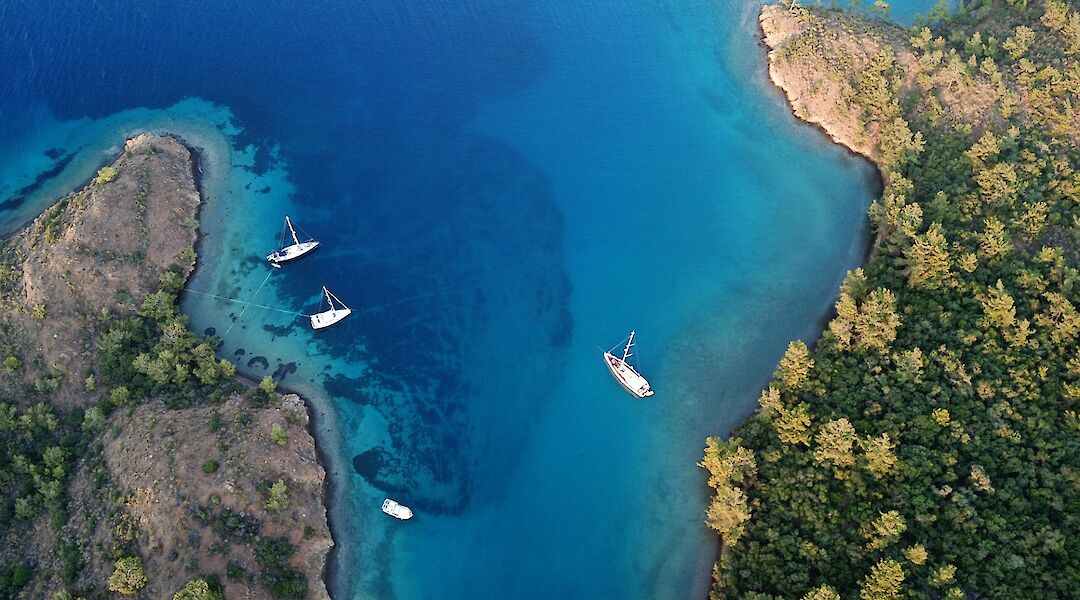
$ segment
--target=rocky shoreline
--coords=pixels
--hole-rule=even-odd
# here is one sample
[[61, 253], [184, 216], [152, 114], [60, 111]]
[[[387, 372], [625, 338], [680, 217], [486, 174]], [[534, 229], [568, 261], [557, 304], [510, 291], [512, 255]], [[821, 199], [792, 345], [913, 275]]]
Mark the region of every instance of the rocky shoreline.
[[186, 279], [196, 266], [202, 196], [198, 152], [174, 136], [140, 134], [128, 140], [119, 156], [81, 189], [63, 198], [6, 241], [5, 270], [10, 288], [0, 306], [0, 343], [23, 366], [0, 376], [0, 394], [26, 404], [43, 402], [69, 422], [77, 418], [74, 431], [96, 436], [72, 468], [63, 493], [69, 516], [57, 521], [55, 511], [17, 520], [0, 533], [0, 563], [21, 564], [30, 574], [17, 597], [50, 597], [60, 590], [90, 597], [104, 592], [116, 559], [132, 556], [146, 572], [141, 593], [166, 598], [195, 578], [210, 580], [230, 597], [328, 598], [329, 554], [334, 545], [326, 514], [333, 490], [327, 481], [327, 458], [315, 441], [315, 408], [295, 394], [272, 393], [234, 375], [207, 398], [127, 400], [127, 388], [118, 396], [99, 342], [119, 321], [144, 314], [143, 300], [153, 294], [170, 270]]
[[[336, 485], [332, 476], [334, 462], [326, 449], [326, 439], [321, 440], [318, 431], [326, 415], [322, 413], [329, 407], [318, 407], [308, 395], [290, 386], [278, 386], [278, 393], [296, 396], [304, 404], [307, 416], [307, 432], [314, 441], [314, 453], [323, 473], [321, 501], [324, 509], [324, 517], [330, 534], [331, 544], [322, 557], [319, 571], [322, 590], [326, 597], [331, 597], [330, 590], [335, 589], [333, 584], [336, 576], [336, 563], [334, 559], [339, 548], [337, 542], [340, 538], [333, 519]], [[203, 200], [199, 206], [199, 220], [207, 199], [203, 185], [202, 154], [203, 150], [182, 137], [178, 137], [191, 154], [192, 175], [195, 186]], [[257, 386], [260, 381], [239, 372], [234, 377], [249, 387]], [[202, 256], [202, 243], [204, 239], [200, 226], [194, 244], [197, 255]], [[195, 278], [195, 273], [203, 261], [197, 259], [188, 280]]]
[[[820, 129], [834, 142], [871, 161], [881, 170], [881, 156], [874, 139], [866, 134], [865, 128], [858, 120], [862, 110], [849, 104], [844, 97], [844, 87], [838, 73], [826, 67], [826, 77], [819, 71], [806, 72], [804, 61], [794, 59], [794, 51], [801, 38], [812, 26], [803, 9], [787, 10], [779, 4], [767, 4], [760, 9], [759, 20], [763, 43], [767, 49], [768, 74], [771, 81], [784, 95], [794, 115], [799, 119]], [[851, 61], [865, 63], [877, 48], [871, 47], [852, 47]], [[892, 27], [886, 24], [879, 24], [882, 31]], [[828, 85], [829, 79], [835, 79], [835, 85]]]

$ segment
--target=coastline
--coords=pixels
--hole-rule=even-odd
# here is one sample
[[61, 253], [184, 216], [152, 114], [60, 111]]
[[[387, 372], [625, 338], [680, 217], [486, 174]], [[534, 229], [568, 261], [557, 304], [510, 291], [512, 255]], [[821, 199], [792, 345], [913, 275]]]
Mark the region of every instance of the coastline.
[[[778, 49], [769, 43], [769, 34], [766, 30], [765, 22], [769, 4], [762, 4], [756, 21], [759, 40], [757, 45], [765, 50], [766, 73], [769, 86], [781, 95], [790, 115], [795, 119], [797, 125], [807, 127], [818, 132], [832, 144], [842, 148], [851, 156], [862, 160], [873, 169], [874, 184], [868, 193], [875, 201], [880, 200], [887, 185], [879, 158], [857, 148], [851, 143], [829, 129], [824, 122], [801, 115], [794, 105], [796, 100], [775, 67], [774, 52]], [[865, 231], [858, 233], [862, 237], [861, 264], [866, 264], [871, 260], [878, 245], [878, 238], [869, 227], [868, 215], [864, 215]], [[812, 342], [808, 342], [808, 347], [813, 348], [837, 313], [835, 306], [831, 303], [815, 323], [815, 334]], [[757, 411], [756, 406], [741, 423], [755, 415]], [[839, 293], [839, 286], [837, 286], [837, 298]]]
[[[325, 476], [322, 494], [322, 501], [327, 517], [327, 524], [333, 544], [325, 555], [322, 571], [322, 580], [329, 596], [333, 598], [331, 582], [336, 580], [338, 569], [336, 558], [340, 547], [338, 543], [339, 531], [335, 523], [336, 519], [331, 516], [332, 510], [337, 507], [336, 495], [338, 488], [336, 480], [328, 467], [338, 467], [326, 449], [326, 440], [320, 438], [318, 433], [320, 425], [328, 421], [326, 431], [332, 431], [336, 424], [331, 413], [326, 410], [327, 406], [321, 406], [319, 402], [312, 399], [318, 396], [310, 390], [278, 385], [275, 392], [280, 395], [296, 395], [304, 403], [308, 417], [307, 431], [315, 441], [315, 453], [320, 467], [324, 470]], [[257, 387], [260, 382], [253, 377], [238, 371], [234, 378], [248, 387]]]
[[[839, 124], [812, 114], [803, 97], [796, 95], [795, 85], [787, 79], [778, 67], [777, 54], [780, 50], [783, 42], [794, 36], [789, 32], [776, 29], [771, 18], [780, 8], [776, 5], [765, 4], [759, 9], [758, 22], [762, 45], [767, 49], [766, 56], [768, 76], [773, 85], [781, 91], [792, 114], [799, 120], [822, 131], [829, 139], [853, 153], [870, 161], [881, 175], [882, 167], [880, 156], [876, 156], [872, 146], [866, 147], [860, 146], [854, 138], [841, 132]], [[773, 42], [772, 38], [783, 38]], [[884, 187], [884, 178], [882, 177], [882, 187]]]
[[[794, 118], [796, 126], [805, 127], [815, 131], [830, 143], [844, 149], [849, 156], [858, 158], [872, 167], [873, 183], [868, 193], [876, 202], [881, 199], [887, 186], [880, 157], [864, 148], [860, 148], [851, 140], [842, 135], [832, 127], [828, 121], [815, 118], [801, 110], [798, 104], [800, 98], [795, 96], [792, 87], [778, 70], [775, 54], [781, 46], [770, 43], [771, 32], [767, 30], [767, 22], [770, 10], [779, 10], [776, 4], [762, 3], [758, 8], [758, 14], [755, 20], [758, 39], [757, 46], [764, 50], [767, 82], [761, 89], [769, 88], [780, 95], [789, 115]], [[812, 352], [832, 320], [836, 318], [838, 313], [834, 303], [830, 303], [814, 323], [813, 334], [804, 341]], [[878, 237], [869, 226], [869, 217], [864, 213], [863, 222], [866, 228], [858, 234], [861, 238], [860, 266], [870, 262], [878, 245]], [[707, 576], [710, 582], [703, 596], [706, 600], [713, 597], [716, 565], [721, 564], [729, 547], [721, 534], [717, 539], [712, 562], [713, 572]], [[739, 419], [735, 429], [744, 425], [756, 417], [760, 410], [755, 404], [747, 414]], [[836, 285], [834, 300], [839, 296], [840, 285]], [[730, 437], [734, 433], [734, 429], [726, 434]]]
[[[324, 473], [324, 479], [321, 500], [326, 513], [326, 520], [332, 543], [323, 560], [321, 580], [328, 596], [332, 598], [337, 571], [336, 560], [339, 548], [340, 531], [333, 514], [337, 506], [337, 490], [336, 477], [341, 466], [333, 461], [332, 456], [327, 450], [329, 439], [336, 426], [330, 407], [312, 390], [289, 386], [279, 385], [276, 390], [279, 395], [295, 394], [304, 403], [308, 417], [307, 432], [312, 436], [317, 460]], [[210, 196], [204, 189], [204, 172], [202, 168], [205, 150], [182, 136], [174, 133], [168, 133], [186, 147], [191, 154], [192, 175], [195, 187], [201, 198], [196, 215], [200, 225], [196, 229], [196, 239], [194, 245], [196, 256], [195, 264], [188, 278], [189, 282], [203, 264], [202, 244], [205, 238], [202, 223], [202, 216]], [[249, 387], [258, 387], [259, 380], [238, 370], [233, 378]], [[326, 425], [327, 436], [319, 435], [320, 427]]]
[[[796, 104], [798, 100], [783, 77], [779, 74], [774, 54], [779, 47], [770, 44], [769, 33], [766, 29], [766, 20], [770, 4], [764, 4], [760, 6], [757, 19], [758, 46], [764, 49], [767, 78], [771, 88], [781, 95], [790, 115], [795, 119], [797, 124], [815, 130], [831, 143], [844, 149], [850, 156], [857, 157], [873, 167], [874, 185], [869, 194], [877, 201], [881, 198], [886, 187], [886, 183], [880, 158], [865, 150], [859, 148], [853, 143], [831, 129], [826, 121], [813, 119], [809, 115], [801, 114]], [[814, 348], [831, 321], [837, 316], [837, 309], [831, 303], [815, 322], [814, 334], [807, 344], [810, 349]], [[878, 245], [877, 236], [868, 228], [859, 234], [862, 238], [861, 264], [869, 263]], [[713, 559], [713, 565], [723, 560], [727, 547], [721, 536], [718, 541]], [[743, 418], [738, 422], [740, 426], [756, 416], [758, 409], [755, 407]], [[864, 214], [864, 224], [869, 225], [868, 218]]]
[[[817, 130], [833, 143], [847, 150], [850, 155], [860, 157], [874, 167], [877, 191], [872, 195], [876, 198], [880, 197], [886, 185], [880, 157], [876, 157], [871, 153], [857, 147], [852, 141], [845, 138], [837, 132], [831, 130], [827, 122], [800, 113], [796, 106], [798, 99], [794, 97], [790, 87], [775, 67], [776, 63], [774, 52], [779, 48], [770, 44], [765, 22], [769, 5], [762, 5], [757, 20], [757, 25], [759, 36], [759, 46], [765, 48], [767, 71], [768, 79], [774, 89], [780, 92], [791, 115], [802, 124]], [[872, 246], [866, 250], [868, 258]]]
[[[125, 152], [122, 145], [117, 152], [107, 154], [99, 162], [92, 172], [80, 179], [75, 181], [66, 193], [56, 195], [54, 201], [47, 205], [41, 207], [41, 211], [34, 213], [23, 222], [13, 226], [13, 228], [7, 231], [0, 230], [0, 242], [5, 242], [18, 236], [25, 228], [29, 226], [44, 212], [67, 196], [88, 187], [97, 175], [97, 171], [114, 163]], [[192, 164], [194, 165], [195, 152], [194, 148], [179, 136], [168, 133], [161, 134], [170, 136], [178, 140], [192, 155]], [[130, 139], [141, 133], [158, 133], [148, 131], [142, 132], [134, 131], [124, 135], [125, 139]], [[197, 177], [194, 183], [197, 190], [201, 189], [200, 181]], [[197, 211], [201, 212], [202, 200]], [[63, 175], [64, 169], [57, 176]]]

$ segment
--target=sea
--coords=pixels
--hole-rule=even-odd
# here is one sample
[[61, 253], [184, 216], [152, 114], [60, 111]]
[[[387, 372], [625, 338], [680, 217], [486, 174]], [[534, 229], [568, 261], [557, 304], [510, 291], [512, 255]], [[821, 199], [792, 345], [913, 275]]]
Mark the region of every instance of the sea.
[[[203, 198], [200, 264], [181, 301], [195, 331], [221, 337], [220, 354], [253, 379], [269, 375], [309, 400], [328, 472], [330, 514], [336, 545], [327, 569], [333, 597], [344, 599], [673, 599], [706, 597], [718, 541], [702, 522], [710, 491], [698, 462], [707, 436], [725, 436], [750, 413], [790, 339], [816, 340], [845, 273], [863, 260], [868, 241], [865, 212], [880, 186], [875, 169], [795, 119], [768, 78], [756, 18], [760, 2], [743, 0], [410, 0], [45, 2], [6, 0], [0, 8], [0, 231], [9, 234], [119, 154], [125, 138], [143, 131], [173, 133], [197, 150]], [[600, 351], [620, 347], [632, 329], [637, 332], [633, 360], [657, 392], [649, 399], [634, 399], [611, 378]], [[275, 271], [262, 258], [280, 242], [285, 214], [322, 245], [308, 256]], [[319, 310], [324, 285], [354, 313], [326, 330], [312, 331], [305, 316]], [[893, 1], [891, 18], [907, 24], [933, 0]], [[379, 512], [385, 496], [413, 507], [416, 517], [403, 523]]]

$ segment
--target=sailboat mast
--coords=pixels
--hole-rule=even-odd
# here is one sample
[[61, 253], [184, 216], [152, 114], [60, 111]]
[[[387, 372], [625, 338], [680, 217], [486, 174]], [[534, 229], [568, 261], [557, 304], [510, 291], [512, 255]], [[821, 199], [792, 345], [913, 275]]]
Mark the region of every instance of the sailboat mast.
[[624, 354], [622, 360], [624, 361], [631, 356], [630, 352], [630, 348], [631, 348], [633, 344], [633, 340], [636, 332], [632, 330], [628, 339], [627, 345], [624, 350]]
[[322, 288], [327, 300], [330, 310], [335, 310], [333, 302], [331, 298], [331, 294], [324, 285]]
[[285, 220], [295, 244], [299, 245], [300, 243], [298, 237], [294, 228], [291, 222], [290, 217], [286, 215]]

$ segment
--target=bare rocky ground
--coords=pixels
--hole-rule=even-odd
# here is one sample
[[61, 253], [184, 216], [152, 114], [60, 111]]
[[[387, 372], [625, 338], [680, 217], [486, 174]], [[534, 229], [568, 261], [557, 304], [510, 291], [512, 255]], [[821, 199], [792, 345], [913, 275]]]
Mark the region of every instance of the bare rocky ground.
[[881, 160], [879, 149], [880, 126], [865, 119], [864, 108], [854, 101], [853, 75], [864, 69], [882, 49], [891, 52], [902, 72], [900, 96], [915, 98], [929, 110], [931, 102], [942, 111], [942, 121], [967, 124], [977, 129], [1001, 120], [995, 110], [996, 92], [988, 80], [980, 79], [958, 81], [948, 56], [918, 51], [912, 46], [910, 31], [897, 25], [838, 10], [789, 10], [777, 3], [762, 7], [759, 19], [765, 44], [769, 49], [769, 75], [774, 84], [784, 92], [796, 116], [823, 129], [835, 141], [876, 162]]
[[0, 304], [1, 319], [14, 345], [24, 350], [23, 363], [34, 368], [25, 369], [23, 383], [38, 377], [61, 376], [59, 387], [50, 397], [57, 407], [85, 406], [95, 399], [84, 390], [84, 378], [92, 369], [97, 335], [111, 317], [133, 315], [144, 296], [157, 288], [159, 273], [176, 263], [189, 273], [194, 266], [193, 246], [197, 237], [199, 194], [193, 181], [191, 155], [185, 146], [173, 138], [142, 135], [128, 141], [115, 164], [116, 178], [108, 183], [93, 183], [62, 199], [9, 241], [23, 268], [14, 289]]
[[[323, 501], [325, 472], [318, 462], [304, 401], [295, 395], [275, 396], [259, 404], [235, 395], [222, 404], [172, 410], [156, 400], [116, 410], [68, 482], [68, 523], [54, 532], [45, 515], [12, 526], [0, 543], [0, 564], [32, 563], [35, 575], [19, 597], [48, 599], [59, 589], [79, 590], [89, 597], [114, 597], [105, 587], [115, 561], [135, 548], [145, 567], [148, 584], [138, 597], [167, 599], [189, 579], [217, 574], [228, 598], [269, 598], [271, 592], [258, 580], [254, 549], [261, 539], [284, 537], [297, 549], [287, 565], [307, 577], [308, 598], [328, 598], [321, 574], [332, 542]], [[61, 411], [94, 405], [106, 392], [86, 385], [85, 378], [96, 367], [95, 340], [113, 318], [134, 315], [146, 295], [156, 289], [160, 272], [176, 264], [188, 275], [194, 267], [200, 198], [193, 177], [191, 152], [176, 139], [143, 134], [127, 142], [111, 182], [90, 182], [85, 188], [66, 197], [9, 240], [0, 272], [0, 350], [23, 361], [18, 373], [0, 373], [0, 396], [24, 405], [45, 400]], [[268, 486], [278, 481], [285, 484], [287, 504], [267, 509]], [[63, 563], [76, 555], [80, 566], [74, 582], [62, 582]], [[274, 423], [286, 433], [283, 446], [270, 441]]]

